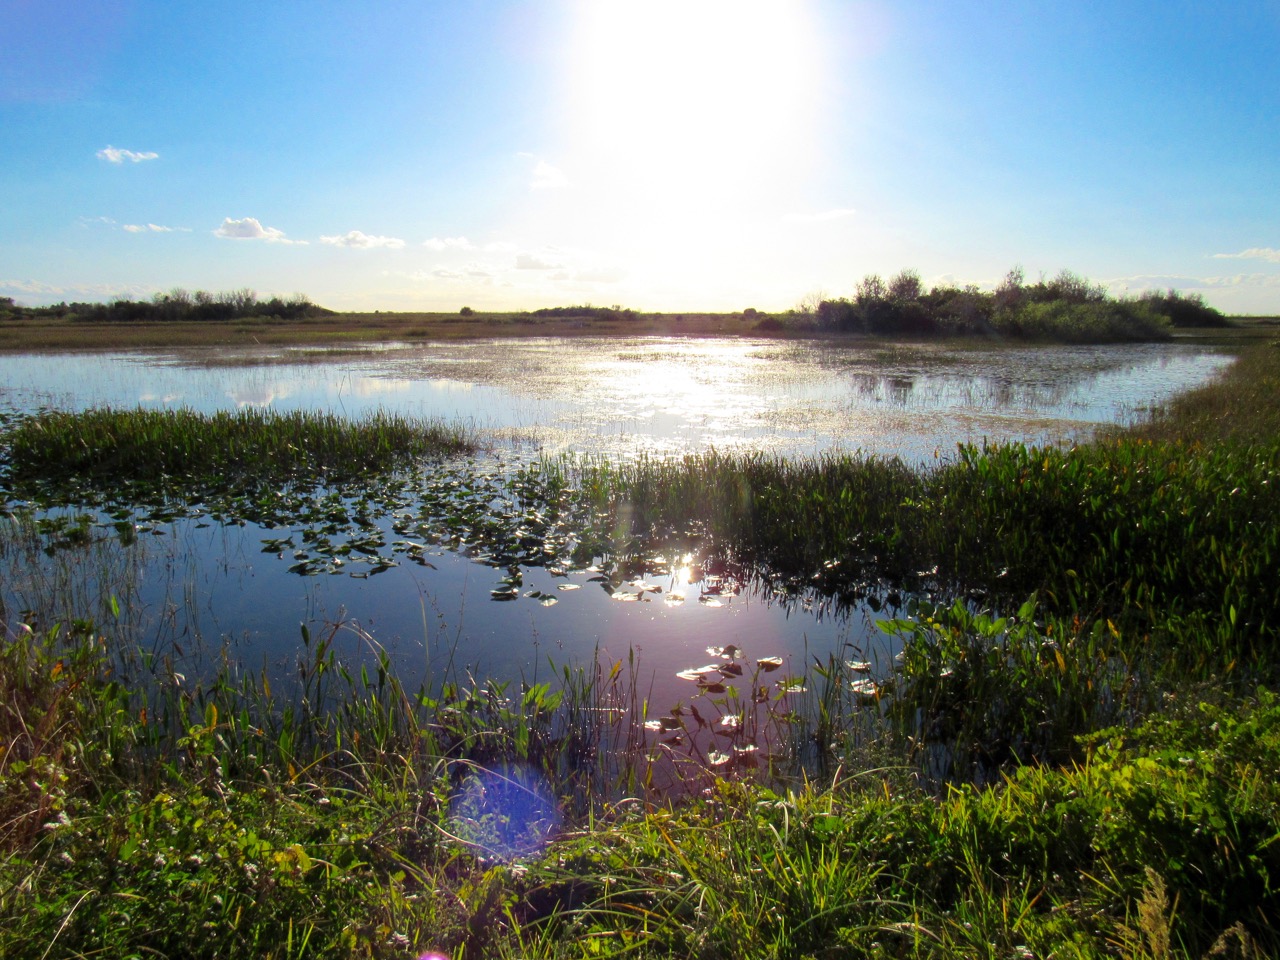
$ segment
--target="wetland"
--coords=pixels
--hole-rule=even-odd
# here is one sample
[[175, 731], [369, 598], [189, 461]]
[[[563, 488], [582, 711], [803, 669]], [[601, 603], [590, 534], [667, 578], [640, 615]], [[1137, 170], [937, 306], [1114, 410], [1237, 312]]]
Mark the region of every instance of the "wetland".
[[[8, 354], [4, 359], [3, 551], [4, 837], [0, 910], [27, 917], [34, 943], [94, 944], [271, 955], [532, 956], [737, 954], [943, 956], [1051, 955], [1068, 936], [1081, 956], [1138, 955], [1171, 930], [1190, 956], [1235, 943], [1243, 956], [1274, 943], [1277, 795], [1263, 773], [1280, 750], [1273, 697], [1280, 460], [1274, 346], [1177, 341], [1095, 347], [860, 340], [577, 336], [425, 343], [406, 341]], [[79, 896], [102, 910], [59, 909]]]

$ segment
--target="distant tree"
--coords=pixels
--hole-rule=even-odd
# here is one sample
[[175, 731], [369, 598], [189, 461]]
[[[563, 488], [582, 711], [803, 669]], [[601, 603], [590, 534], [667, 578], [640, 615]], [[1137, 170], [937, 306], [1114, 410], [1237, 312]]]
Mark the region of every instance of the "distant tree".
[[1171, 287], [1167, 292], [1151, 291], [1145, 293], [1139, 298], [1142, 303], [1158, 314], [1164, 317], [1175, 327], [1217, 327], [1229, 325], [1229, 319], [1219, 311], [1205, 303], [1203, 296], [1197, 293], [1185, 294]]
[[1021, 306], [1025, 299], [1024, 283], [1025, 279], [1024, 271], [1021, 266], [1015, 266], [1008, 271], [994, 292], [993, 305], [996, 310], [1014, 310]]
[[470, 316], [474, 315], [475, 311], [469, 306], [463, 306], [459, 312], [461, 316]]

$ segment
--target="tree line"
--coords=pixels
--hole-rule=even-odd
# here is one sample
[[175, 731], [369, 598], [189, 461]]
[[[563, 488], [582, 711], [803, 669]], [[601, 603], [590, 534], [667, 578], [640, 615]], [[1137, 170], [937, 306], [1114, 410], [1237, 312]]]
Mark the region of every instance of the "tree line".
[[833, 331], [887, 334], [980, 334], [1083, 341], [1151, 339], [1166, 336], [1170, 327], [1226, 326], [1228, 317], [1206, 304], [1200, 294], [1184, 294], [1177, 290], [1149, 291], [1136, 298], [1113, 298], [1105, 288], [1064, 269], [1053, 279], [1027, 283], [1021, 268], [1013, 268], [994, 291], [984, 291], [975, 286], [936, 286], [926, 291], [917, 272], [905, 269], [887, 281], [876, 273], [864, 277], [851, 298], [823, 299], [813, 311], [817, 327]]
[[311, 302], [306, 295], [296, 294], [286, 299], [277, 297], [262, 301], [253, 290], [244, 289], [214, 293], [202, 290], [191, 292], [180, 287], [155, 295], [149, 300], [117, 298], [107, 302], [64, 302], [44, 307], [26, 307], [15, 304], [12, 298], [0, 298], [0, 316], [44, 318], [90, 322], [145, 322], [220, 321], [253, 318], [292, 320], [333, 313]]

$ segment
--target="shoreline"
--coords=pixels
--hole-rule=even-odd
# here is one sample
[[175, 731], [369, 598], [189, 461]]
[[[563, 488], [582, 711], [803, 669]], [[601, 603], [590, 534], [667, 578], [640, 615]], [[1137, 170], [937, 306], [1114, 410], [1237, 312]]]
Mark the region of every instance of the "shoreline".
[[[770, 339], [880, 343], [885, 342], [942, 342], [983, 343], [986, 338], [846, 333], [787, 325], [779, 318], [770, 324], [771, 315], [688, 313], [641, 314], [632, 318], [552, 317], [506, 313], [472, 315], [378, 311], [371, 313], [343, 313], [297, 320], [172, 321], [166, 322], [104, 323], [18, 319], [0, 323], [0, 353], [193, 347], [319, 345], [388, 342], [422, 343], [543, 337], [746, 337]], [[1280, 335], [1280, 317], [1232, 318], [1232, 327], [1176, 329], [1172, 340], [1232, 344]], [[1060, 341], [1027, 341], [1028, 346], [1053, 345]]]

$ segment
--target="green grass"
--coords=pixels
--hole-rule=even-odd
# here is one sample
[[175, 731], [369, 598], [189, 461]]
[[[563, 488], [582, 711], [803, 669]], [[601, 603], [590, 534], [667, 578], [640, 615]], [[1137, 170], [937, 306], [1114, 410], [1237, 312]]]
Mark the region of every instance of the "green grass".
[[283, 413], [250, 409], [203, 414], [188, 410], [137, 410], [98, 409], [75, 413], [48, 411], [16, 421], [5, 437], [11, 471], [55, 480], [74, 476], [87, 481], [157, 477], [191, 478], [214, 474], [286, 478], [310, 475], [349, 477], [371, 472], [387, 472], [416, 458], [460, 453], [474, 449], [476, 441], [464, 430], [438, 422], [380, 412], [355, 421], [333, 415], [308, 412]]
[[[302, 638], [297, 684], [282, 690], [230, 659], [205, 678], [183, 677], [162, 653], [141, 653], [83, 621], [34, 630], [11, 619], [0, 645], [0, 956], [22, 958], [105, 956], [415, 957], [430, 950], [452, 957], [1262, 957], [1280, 954], [1280, 704], [1275, 695], [1278, 386], [1272, 346], [1257, 346], [1220, 382], [1173, 405], [1149, 426], [1073, 450], [973, 449], [926, 472], [879, 460], [782, 461], [713, 455], [670, 464], [542, 464], [511, 481], [501, 507], [475, 513], [475, 496], [492, 505], [496, 479], [430, 490], [461, 528], [526, 526], [621, 564], [660, 543], [699, 542], [718, 555], [756, 565], [778, 584], [856, 599], [922, 585], [946, 600], [918, 601], [882, 625], [903, 644], [902, 665], [869, 696], [839, 660], [812, 665], [808, 696], [774, 717], [811, 776], [781, 779], [785, 766], [677, 767], [697, 790], [681, 799], [646, 790], [643, 685], [634, 663], [584, 665], [510, 686], [450, 677], [436, 695], [405, 690], [369, 635], [365, 668], [336, 657], [338, 627]], [[127, 473], [150, 459], [147, 442], [91, 431], [85, 468]], [[15, 526], [0, 547], [20, 557], [15, 541], [81, 543], [77, 523]], [[27, 441], [24, 470], [56, 470], [38, 465], [38, 443]], [[287, 477], [295, 467], [288, 441], [278, 462]]]

